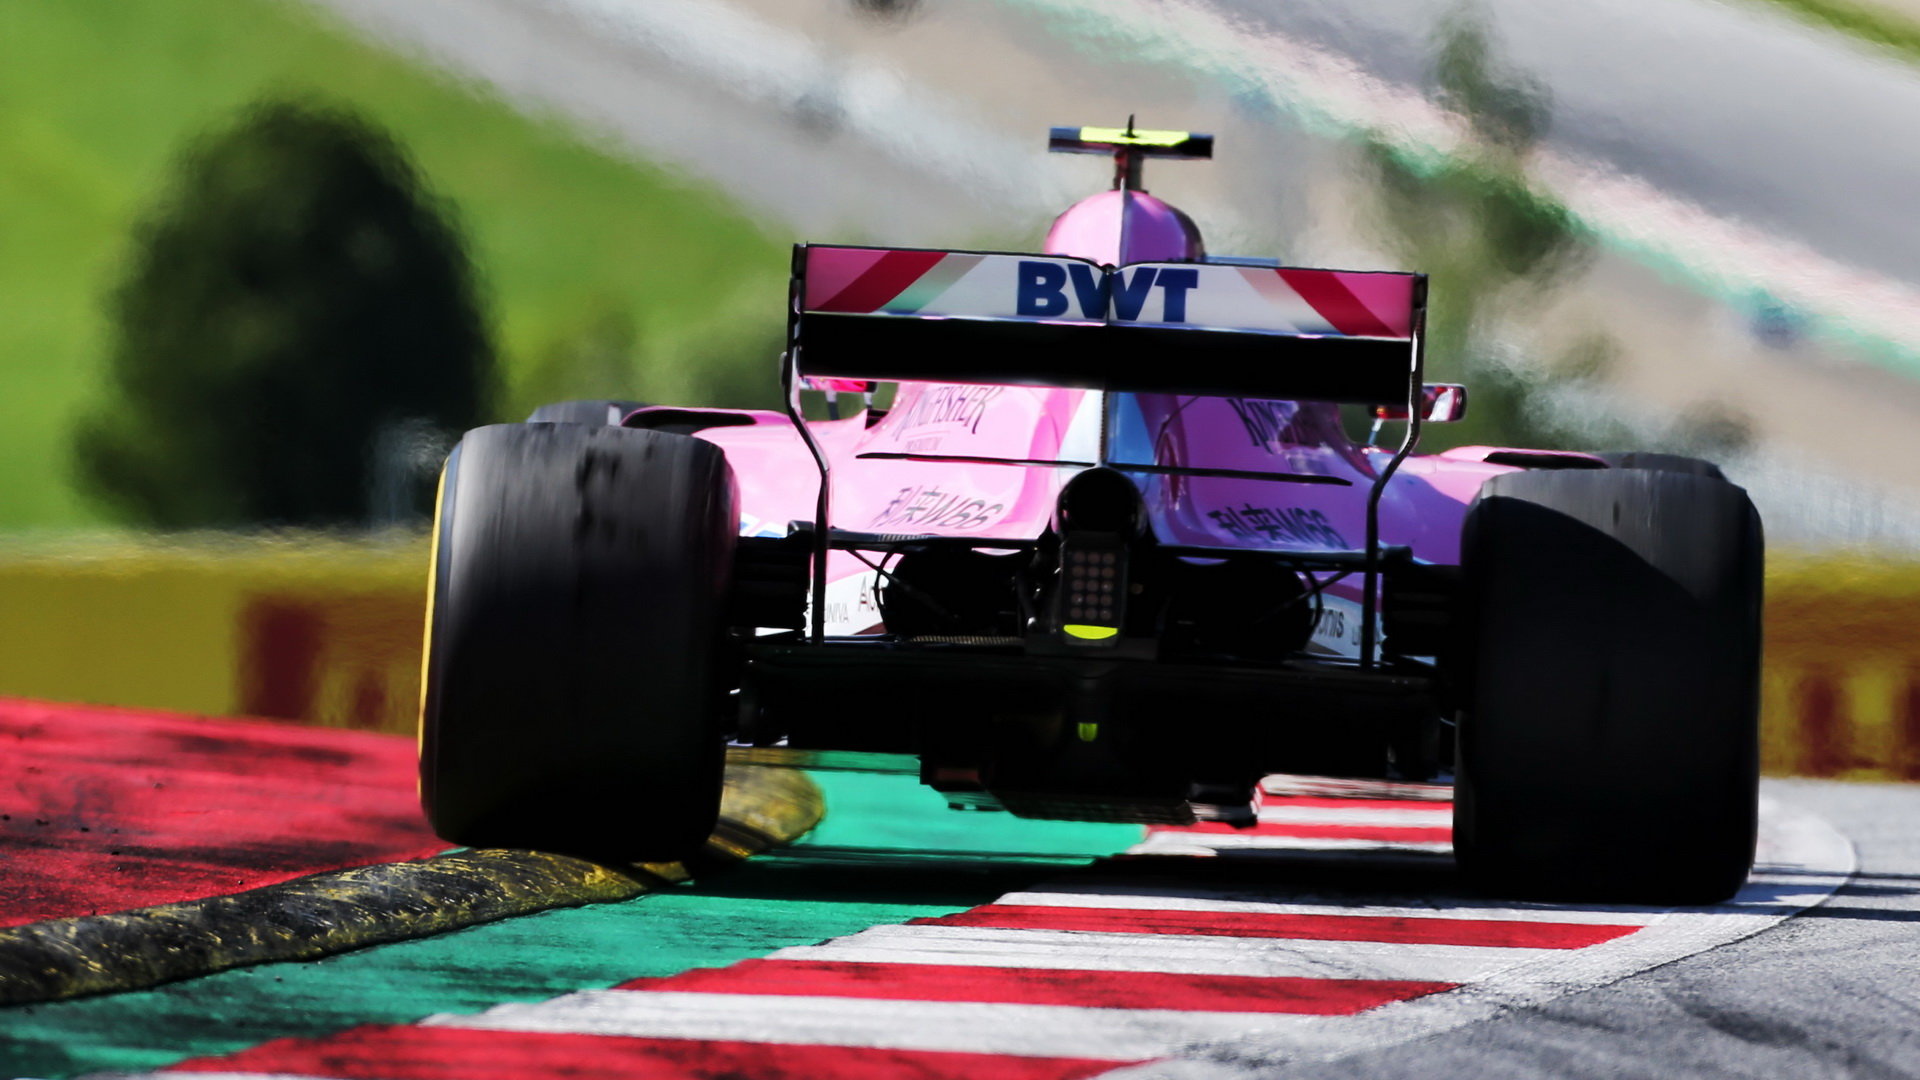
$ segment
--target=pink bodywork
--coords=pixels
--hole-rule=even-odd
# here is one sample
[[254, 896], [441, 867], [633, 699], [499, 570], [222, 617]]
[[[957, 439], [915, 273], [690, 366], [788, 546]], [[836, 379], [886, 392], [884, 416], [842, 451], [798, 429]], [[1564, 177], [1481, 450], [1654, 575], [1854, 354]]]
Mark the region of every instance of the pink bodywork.
[[[866, 413], [809, 425], [831, 460], [832, 525], [856, 531], [1032, 539], [1047, 529], [1059, 491], [1077, 469], [859, 459], [861, 453], [880, 452], [1085, 461], [1095, 455], [1102, 395], [1076, 390], [903, 382], [887, 414], [870, 424]], [[1154, 533], [1162, 542], [1297, 551], [1356, 550], [1364, 548], [1366, 493], [1389, 452], [1356, 445], [1343, 431], [1337, 406], [1321, 403], [1159, 395], [1129, 395], [1152, 445], [1132, 452], [1153, 454], [1154, 463], [1318, 475], [1351, 481], [1346, 486], [1178, 476], [1144, 476], [1140, 483]], [[785, 535], [788, 522], [815, 518], [818, 474], [810, 453], [783, 413], [753, 412], [751, 425], [713, 428], [698, 434], [725, 449], [739, 485], [743, 535]], [[1111, 264], [1199, 259], [1202, 240], [1185, 215], [1145, 192], [1114, 190], [1086, 198], [1056, 219], [1044, 251]], [[1515, 469], [1478, 460], [1484, 452], [1409, 457], [1389, 484], [1380, 507], [1382, 543], [1409, 546], [1424, 562], [1456, 563], [1462, 514], [1486, 478]], [[871, 569], [848, 552], [835, 552], [829, 563], [828, 616], [830, 633], [861, 633], [882, 628]], [[1355, 600], [1358, 582], [1341, 582], [1329, 594]], [[1357, 645], [1357, 619], [1353, 628], [1325, 646]]]
[[1086, 197], [1058, 217], [1048, 232], [1044, 249], [1047, 254], [1076, 256], [1112, 266], [1151, 261], [1193, 261], [1204, 255], [1204, 244], [1189, 218], [1169, 204], [1143, 191], [1113, 190]]

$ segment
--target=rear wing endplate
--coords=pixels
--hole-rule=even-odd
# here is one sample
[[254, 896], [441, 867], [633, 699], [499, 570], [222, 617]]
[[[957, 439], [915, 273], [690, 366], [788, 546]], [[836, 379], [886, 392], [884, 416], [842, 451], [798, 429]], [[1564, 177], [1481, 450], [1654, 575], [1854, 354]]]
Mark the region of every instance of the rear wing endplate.
[[1076, 258], [1002, 253], [801, 245], [795, 248], [790, 338], [796, 371], [806, 377], [1021, 385], [1387, 404], [1406, 400], [1409, 368], [1424, 315], [1426, 278], [1419, 274], [1174, 263], [1140, 263], [1114, 268]]

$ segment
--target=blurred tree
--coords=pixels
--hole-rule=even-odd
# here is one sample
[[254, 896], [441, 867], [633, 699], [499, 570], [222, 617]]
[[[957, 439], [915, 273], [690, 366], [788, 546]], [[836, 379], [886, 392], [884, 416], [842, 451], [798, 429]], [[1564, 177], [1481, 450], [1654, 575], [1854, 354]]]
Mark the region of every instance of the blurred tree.
[[394, 476], [418, 473], [422, 431], [458, 431], [480, 421], [491, 385], [494, 355], [462, 242], [393, 139], [347, 111], [308, 104], [268, 102], [187, 150], [169, 194], [139, 227], [127, 274], [110, 301], [117, 336], [109, 362], [113, 398], [80, 424], [74, 444], [82, 481], [131, 522], [164, 528], [351, 524], [416, 502], [396, 495]]
[[537, 361], [507, 394], [507, 415], [519, 418], [545, 403], [579, 399], [647, 399], [640, 356], [641, 331], [630, 309], [610, 298], [601, 298], [592, 303], [581, 319], [539, 352]]
[[[1434, 72], [1441, 102], [1462, 119], [1468, 136], [1460, 153], [1438, 161], [1417, 160], [1383, 142], [1370, 143], [1365, 152], [1375, 179], [1376, 222], [1382, 237], [1408, 265], [1429, 273], [1432, 285], [1427, 330], [1427, 379], [1469, 383], [1472, 397], [1468, 420], [1460, 424], [1426, 429], [1425, 448], [1485, 443], [1550, 447], [1563, 445], [1573, 434], [1529, 398], [1546, 370], [1558, 367], [1550, 358], [1521, 364], [1503, 362], [1488, 325], [1503, 303], [1517, 296], [1536, 295], [1580, 266], [1590, 250], [1580, 226], [1565, 207], [1526, 183], [1525, 162], [1545, 132], [1551, 115], [1547, 92], [1533, 79], [1500, 63], [1483, 20], [1465, 7], [1443, 22]], [[1601, 372], [1585, 369], [1565, 374], [1594, 380]]]

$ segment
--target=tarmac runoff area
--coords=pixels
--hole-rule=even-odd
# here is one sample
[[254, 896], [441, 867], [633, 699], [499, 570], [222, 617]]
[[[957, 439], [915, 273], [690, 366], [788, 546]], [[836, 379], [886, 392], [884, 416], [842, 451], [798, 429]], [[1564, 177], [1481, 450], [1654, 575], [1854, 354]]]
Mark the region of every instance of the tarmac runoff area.
[[1764, 806], [1760, 867], [1731, 903], [1704, 910], [1504, 903], [1457, 895], [1444, 837], [1452, 812], [1447, 788], [1315, 783], [1274, 779], [1264, 792], [1259, 826], [1243, 833], [1204, 827], [1155, 829], [1130, 850], [964, 911], [880, 926], [740, 962], [409, 1024], [365, 1025], [330, 1037], [282, 1039], [237, 1053], [182, 1062], [168, 1076], [502, 1077], [574, 1069], [609, 1075], [1140, 1077], [1249, 1077], [1380, 1054], [1517, 1016], [1751, 936], [1825, 900], [1854, 870], [1850, 843], [1818, 818], [1770, 797]]

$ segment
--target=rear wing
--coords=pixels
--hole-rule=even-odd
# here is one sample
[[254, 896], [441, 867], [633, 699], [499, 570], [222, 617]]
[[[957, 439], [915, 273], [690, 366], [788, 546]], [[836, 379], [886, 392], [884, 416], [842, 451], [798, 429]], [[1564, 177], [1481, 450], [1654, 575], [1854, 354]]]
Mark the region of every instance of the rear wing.
[[982, 252], [796, 245], [789, 338], [795, 373], [804, 377], [1021, 385], [1384, 404], [1406, 401], [1424, 316], [1426, 278], [1420, 274], [1173, 263], [1140, 263], [1114, 268], [1071, 257]]

